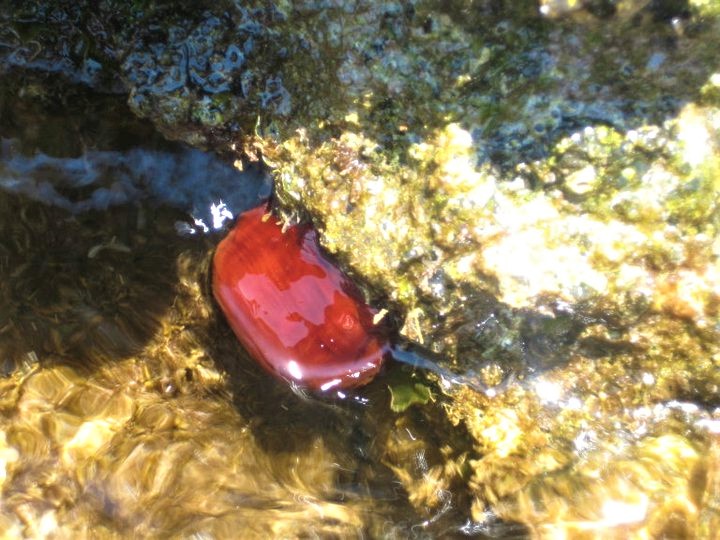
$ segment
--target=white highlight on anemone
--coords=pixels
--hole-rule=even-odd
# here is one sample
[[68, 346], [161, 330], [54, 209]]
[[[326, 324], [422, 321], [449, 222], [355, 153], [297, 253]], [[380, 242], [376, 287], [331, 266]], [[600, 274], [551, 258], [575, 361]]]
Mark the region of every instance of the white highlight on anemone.
[[303, 374], [299, 364], [294, 360], [290, 360], [287, 365], [287, 370], [291, 377], [297, 380], [302, 380]]
[[340, 384], [343, 380], [337, 378], [329, 381], [320, 386], [321, 391], [326, 391]]

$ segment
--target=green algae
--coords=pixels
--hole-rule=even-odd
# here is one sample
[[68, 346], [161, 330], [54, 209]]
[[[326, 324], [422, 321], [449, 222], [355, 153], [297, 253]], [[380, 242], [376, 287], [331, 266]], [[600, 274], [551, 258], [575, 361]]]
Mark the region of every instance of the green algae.
[[404, 412], [410, 407], [414, 405], [426, 405], [433, 400], [433, 395], [430, 389], [426, 384], [408, 381], [403, 374], [402, 378], [398, 377], [397, 381], [388, 381], [388, 387], [390, 394], [390, 407], [393, 412], [400, 413]]

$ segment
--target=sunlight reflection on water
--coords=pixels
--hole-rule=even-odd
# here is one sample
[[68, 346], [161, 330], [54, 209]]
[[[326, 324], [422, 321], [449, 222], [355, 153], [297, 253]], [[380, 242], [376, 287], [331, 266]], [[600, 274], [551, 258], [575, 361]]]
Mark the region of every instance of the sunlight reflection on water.
[[218, 230], [226, 219], [252, 207], [270, 195], [271, 180], [267, 172], [258, 165], [245, 167], [245, 171], [239, 171], [212, 154], [183, 147], [175, 152], [134, 148], [125, 152], [91, 150], [78, 157], [53, 157], [40, 152], [30, 157], [17, 153], [15, 141], [3, 138], [0, 142], [0, 188], [76, 213], [92, 210], [104, 210], [110, 207], [147, 199], [174, 207], [190, 214], [202, 231], [202, 224], [211, 224]]

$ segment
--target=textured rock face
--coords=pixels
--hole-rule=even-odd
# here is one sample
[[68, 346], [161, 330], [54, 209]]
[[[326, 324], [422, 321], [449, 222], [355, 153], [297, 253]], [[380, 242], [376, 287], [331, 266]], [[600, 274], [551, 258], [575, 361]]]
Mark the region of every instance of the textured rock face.
[[[50, 71], [52, 64], [74, 80], [127, 94], [133, 111], [152, 120], [167, 136], [228, 153], [260, 156], [273, 167], [278, 197], [286, 218], [298, 212], [312, 216], [324, 246], [370, 285], [369, 293], [395, 311], [409, 337], [442, 352], [456, 369], [477, 374], [489, 389], [485, 394], [457, 388], [421, 410], [439, 426], [445, 419], [467, 431], [471, 446], [402, 435], [418, 428], [404, 415], [389, 435], [384, 459], [403, 483], [416, 507], [443, 510], [446, 491], [456, 494], [481, 532], [496, 515], [525, 523], [540, 536], [566, 533], [709, 537], [717, 523], [717, 407], [720, 391], [718, 182], [720, 134], [719, 23], [716, 2], [494, 2], [283, 4], [252, 9], [229, 3], [198, 9], [189, 4], [172, 11], [149, 4], [142, 8], [106, 3], [86, 18], [81, 7], [22, 11], [5, 21], [4, 65]], [[421, 450], [431, 457], [422, 466], [408, 465], [406, 457]], [[69, 32], [36, 32], [37, 22]]]

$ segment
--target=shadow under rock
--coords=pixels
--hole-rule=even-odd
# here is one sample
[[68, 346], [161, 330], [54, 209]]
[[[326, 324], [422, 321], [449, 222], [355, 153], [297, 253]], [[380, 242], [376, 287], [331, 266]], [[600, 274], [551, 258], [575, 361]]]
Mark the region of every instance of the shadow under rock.
[[173, 225], [177, 212], [165, 209], [152, 210], [139, 205], [124, 205], [104, 211], [75, 215], [16, 195], [0, 192], [0, 282], [0, 351], [4, 360], [3, 373], [10, 373], [20, 361], [30, 361], [48, 355], [66, 357], [91, 365], [99, 362], [127, 357], [137, 353], [158, 329], [163, 316], [173, 301], [177, 277], [176, 258], [187, 242], [178, 238]]

